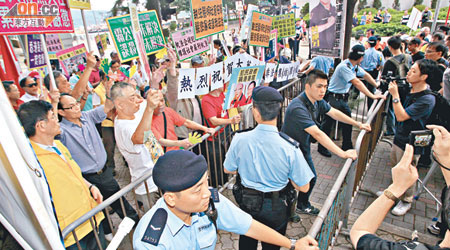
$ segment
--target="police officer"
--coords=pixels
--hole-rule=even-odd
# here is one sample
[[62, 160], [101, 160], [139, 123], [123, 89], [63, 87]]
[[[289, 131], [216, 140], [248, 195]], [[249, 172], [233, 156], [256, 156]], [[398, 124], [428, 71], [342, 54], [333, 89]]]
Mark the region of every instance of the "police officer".
[[[365, 54], [363, 59], [361, 63], [361, 68], [362, 68], [369, 74], [370, 74], [373, 79], [377, 79], [380, 70], [384, 65], [385, 61], [383, 56], [382, 53], [376, 50], [375, 47], [377, 43], [377, 38], [376, 36], [372, 36], [368, 39], [368, 43], [370, 47], [365, 51]], [[371, 93], [375, 93], [375, 87], [369, 84], [367, 81], [363, 80], [364, 83], [367, 88]], [[374, 100], [370, 99], [368, 101], [368, 107], [372, 106], [373, 101]]]
[[330, 0], [320, 0], [319, 4], [311, 10], [310, 25], [312, 27], [317, 26], [319, 34], [319, 48], [324, 49], [332, 49], [334, 44], [336, 32], [336, 8], [332, 5]]
[[177, 250], [183, 249], [204, 250], [214, 250], [217, 239], [216, 233], [219, 229], [251, 237], [291, 249], [318, 249], [316, 241], [308, 235], [297, 241], [288, 239], [266, 226], [256, 221], [249, 215], [237, 207], [229, 200], [217, 192], [217, 189], [208, 189], [207, 163], [204, 157], [185, 150], [177, 150], [168, 152], [163, 156], [159, 158], [153, 169], [153, 181], [160, 189], [163, 195], [149, 211], [142, 217], [135, 230], [133, 237], [133, 243], [134, 249], [154, 249]]
[[[283, 234], [285, 234], [290, 212], [290, 205], [295, 199], [296, 192], [294, 188], [302, 192], [307, 192], [309, 188], [309, 182], [314, 176], [298, 147], [298, 143], [284, 134], [277, 132], [277, 119], [283, 99], [280, 93], [273, 88], [259, 86], [253, 90], [253, 116], [259, 125], [251, 131], [243, 132], [235, 135], [228, 150], [224, 164], [224, 173], [239, 173], [233, 192], [235, 198], [241, 209], [247, 212], [255, 219]], [[239, 239], [239, 248], [247, 250], [256, 249], [258, 241], [242, 234]], [[279, 247], [262, 242], [262, 249], [279, 249]]]
[[[342, 151], [324, 132], [319, 129], [318, 117], [328, 115], [339, 121], [370, 131], [370, 125], [361, 123], [354, 120], [340, 111], [332, 107], [323, 99], [326, 92], [328, 78], [326, 74], [318, 69], [314, 69], [307, 75], [305, 87], [305, 91], [301, 93], [298, 97], [292, 100], [286, 110], [285, 119], [281, 131], [296, 140], [300, 143], [300, 149], [314, 174], [316, 175], [314, 164], [311, 156], [310, 149], [311, 139], [315, 139], [331, 151], [340, 157], [356, 159], [357, 155], [355, 150]], [[299, 192], [296, 209], [296, 213], [310, 214], [315, 215], [320, 211], [309, 203], [309, 197], [316, 181], [316, 177], [310, 181], [310, 190], [306, 193]], [[293, 212], [291, 216], [296, 215]]]
[[[365, 70], [358, 66], [363, 59], [365, 52], [364, 46], [360, 45], [355, 45], [350, 51], [348, 58], [342, 62], [337, 66], [331, 79], [325, 99], [327, 100], [332, 107], [341, 111], [346, 115], [351, 117], [351, 111], [348, 105], [349, 90], [352, 85], [354, 86], [368, 97], [372, 99], [384, 98], [384, 95], [371, 93], [357, 77], [361, 77], [372, 85], [378, 88], [378, 85], [372, 77]], [[342, 134], [343, 138], [342, 147], [343, 151], [354, 148], [351, 139], [352, 127], [348, 124], [342, 124]], [[336, 120], [326, 115], [321, 129], [328, 135], [330, 134], [332, 125]], [[318, 149], [319, 153], [327, 157], [331, 157], [331, 153], [326, 148], [319, 144]]]

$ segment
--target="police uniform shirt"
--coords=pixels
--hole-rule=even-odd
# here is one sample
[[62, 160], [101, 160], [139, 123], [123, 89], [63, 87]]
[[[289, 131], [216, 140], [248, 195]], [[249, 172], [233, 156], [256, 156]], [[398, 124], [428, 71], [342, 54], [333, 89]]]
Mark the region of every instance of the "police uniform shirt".
[[366, 71], [371, 71], [375, 70], [378, 66], [383, 66], [385, 62], [383, 55], [373, 47], [371, 47], [365, 51], [365, 54], [360, 66]]
[[358, 76], [359, 77], [364, 77], [366, 71], [357, 65], [353, 66], [349, 60], [350, 59], [346, 59], [337, 66], [329, 84], [328, 91], [333, 93], [342, 94], [347, 94], [352, 84], [350, 81], [354, 79]]
[[[292, 138], [300, 143], [300, 147], [306, 159], [310, 154], [310, 134], [304, 130], [312, 126], [317, 125], [314, 121], [312, 116], [304, 102], [298, 98], [294, 98], [288, 106], [286, 110], [285, 119], [281, 131], [285, 133]], [[325, 100], [316, 101], [313, 105], [307, 97], [304, 91], [299, 95], [306, 99], [307, 102], [314, 106], [315, 112], [314, 114], [316, 118], [320, 114], [324, 114], [328, 113], [331, 107]]]
[[[155, 249], [178, 250], [182, 249], [191, 250], [214, 250], [216, 245], [217, 238], [216, 229], [214, 225], [204, 213], [192, 213], [191, 225], [187, 225], [179, 218], [175, 214], [171, 212], [164, 200], [164, 198], [160, 198], [152, 208], [141, 218], [135, 230], [133, 237], [133, 243], [134, 249]], [[252, 222], [252, 217], [248, 214], [244, 212], [225, 197], [219, 194], [219, 202], [215, 202], [215, 207], [217, 211], [218, 217], [216, 222], [218, 229], [239, 234], [245, 234], [249, 229]], [[147, 228], [154, 214], [160, 207], [167, 212], [167, 220], [165, 226], [158, 228], [152, 228], [155, 230], [163, 230], [163, 231], [156, 246], [148, 243], [142, 240]]]
[[321, 56], [317, 56], [312, 59], [310, 66], [313, 66], [315, 70], [316, 69], [322, 70], [324, 73], [328, 75], [329, 74], [329, 70], [334, 67], [334, 61], [332, 58]]
[[276, 127], [271, 125], [259, 124], [256, 128], [251, 131], [239, 133], [235, 135], [228, 150], [224, 164], [225, 169], [229, 171], [234, 171], [238, 170], [243, 186], [263, 192], [279, 191], [285, 187], [290, 179], [298, 186], [305, 186], [314, 176], [301, 151], [295, 146], [281, 137], [278, 132]]
[[[337, 18], [336, 9], [330, 2], [330, 10], [326, 9], [323, 4], [319, 2], [317, 6], [311, 10], [310, 27], [322, 25], [328, 23], [328, 18], [332, 16]], [[336, 30], [336, 25], [334, 24], [325, 30], [319, 33], [319, 48], [332, 48], [335, 40]]]

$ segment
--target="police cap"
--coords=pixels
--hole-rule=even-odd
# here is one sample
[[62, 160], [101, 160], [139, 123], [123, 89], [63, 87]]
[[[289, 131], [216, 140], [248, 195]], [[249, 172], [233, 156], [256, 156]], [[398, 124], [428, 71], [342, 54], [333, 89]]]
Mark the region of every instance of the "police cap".
[[153, 172], [153, 178], [155, 185], [165, 191], [176, 192], [185, 190], [197, 184], [207, 171], [207, 163], [205, 159], [202, 155], [197, 155], [191, 151], [183, 150], [176, 150], [172, 151], [169, 151], [159, 158], [154, 167]]
[[272, 102], [270, 101], [278, 102], [282, 102], [283, 98], [281, 94], [275, 89], [271, 87], [261, 86], [255, 87], [252, 93], [252, 97], [253, 101], [260, 102]]

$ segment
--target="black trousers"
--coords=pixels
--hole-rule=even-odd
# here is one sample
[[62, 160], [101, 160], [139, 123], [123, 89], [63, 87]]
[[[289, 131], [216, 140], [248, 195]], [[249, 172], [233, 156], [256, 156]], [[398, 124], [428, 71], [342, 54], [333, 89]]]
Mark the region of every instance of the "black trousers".
[[[272, 204], [273, 200], [270, 198], [265, 198], [262, 207], [260, 211], [256, 213], [248, 212], [254, 219], [271, 228], [283, 235], [285, 235], [287, 226], [288, 219], [290, 215], [289, 210], [287, 206], [281, 198], [275, 199], [273, 206]], [[239, 249], [246, 250], [256, 250], [257, 248], [258, 241], [252, 238], [248, 237], [244, 235], [240, 235], [239, 242]], [[270, 244], [262, 242], [262, 250], [279, 250], [281, 247]]]
[[[351, 111], [348, 105], [347, 100], [341, 99], [337, 99], [333, 96], [332, 95], [328, 95], [327, 102], [334, 108], [339, 110], [348, 116], [351, 117]], [[343, 139], [342, 146], [344, 148], [353, 148], [352, 139], [352, 126], [348, 124], [343, 123], [339, 123], [339, 127], [340, 125], [342, 129], [342, 135]], [[332, 126], [335, 122], [335, 120], [329, 116], [326, 115], [323, 122], [321, 127], [322, 131], [328, 135], [330, 135]], [[323, 146], [319, 144], [319, 147], [323, 147]]]
[[[364, 80], [363, 81], [363, 82], [367, 88], [372, 94], [375, 93], [376, 88], [368, 82]], [[371, 75], [374, 79], [377, 79], [379, 71], [375, 69], [376, 70], [368, 71], [366, 72]], [[373, 103], [373, 100], [370, 98], [369, 97], [367, 102], [368, 104], [367, 110], [369, 110], [369, 109]]]
[[[83, 176], [86, 180], [92, 184], [95, 184], [100, 191], [103, 197], [103, 200], [105, 200], [121, 189], [117, 182], [114, 178], [112, 174], [112, 168], [107, 167], [105, 171], [102, 174], [88, 175], [83, 174]], [[128, 202], [124, 197], [123, 200], [126, 213], [126, 216], [132, 219], [137, 222], [139, 221], [138, 215], [135, 210]], [[111, 208], [119, 215], [119, 217], [123, 219], [124, 217], [120, 203], [120, 199], [111, 204]], [[104, 233], [107, 234], [111, 233], [112, 231], [110, 227], [105, 214], [105, 219], [103, 225]]]
[[102, 127], [102, 136], [103, 142], [107, 155], [107, 159], [106, 166], [113, 169], [115, 168], [114, 157], [114, 151], [116, 143], [114, 135], [114, 127]]
[[[97, 244], [97, 242], [93, 231], [92, 231], [80, 240], [79, 241], [81, 248], [85, 250], [96, 250], [100, 249]], [[107, 244], [106, 243], [104, 231], [105, 220], [103, 220], [98, 227], [98, 233], [99, 239], [103, 249], [105, 249]], [[68, 246], [67, 245], [66, 250], [78, 250], [78, 247], [76, 243], [72, 244], [74, 245]]]

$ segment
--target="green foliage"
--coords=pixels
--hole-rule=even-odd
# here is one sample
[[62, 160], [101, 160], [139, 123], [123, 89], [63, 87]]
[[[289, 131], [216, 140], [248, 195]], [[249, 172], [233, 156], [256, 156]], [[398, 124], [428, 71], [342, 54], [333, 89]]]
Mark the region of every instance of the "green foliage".
[[432, 0], [431, 4], [431, 8], [433, 9], [437, 8], [436, 7], [437, 0]]
[[372, 12], [372, 15], [375, 16], [377, 12], [377, 9], [373, 8], [367, 8], [359, 10], [357, 14], [358, 14], [358, 19], [365, 11], [368, 15], [369, 12]]
[[174, 32], [175, 31], [177, 26], [176, 22], [172, 21], [169, 28], [170, 28], [170, 31]]
[[446, 8], [442, 8], [440, 9], [438, 19], [441, 20], [445, 20], [447, 16], [447, 14], [449, 7], [444, 7]]
[[[174, 1], [171, 5], [175, 7], [176, 7], [177, 13], [180, 13], [180, 11], [190, 11], [190, 5], [189, 0], [174, 0]], [[230, 7], [230, 5], [227, 6]]]
[[310, 21], [310, 17], [309, 13], [303, 17], [303, 19], [306, 23], [307, 27], [309, 27]]
[[[416, 6], [416, 4], [407, 11], [409, 12], [410, 14], [413, 8], [414, 7], [418, 9], [419, 11], [423, 11], [424, 10], [426, 6], [421, 4], [422, 3], [418, 4]], [[416, 1], [417, 3], [417, 0]]]
[[375, 9], [379, 10], [377, 9], [381, 9], [382, 4], [380, 0], [374, 0], [373, 5], [372, 5]]
[[364, 33], [368, 29], [373, 29], [375, 30], [377, 35], [384, 36], [392, 36], [398, 34], [401, 32], [409, 33], [410, 29], [410, 28], [404, 25], [401, 25], [400, 22], [396, 23], [392, 23], [387, 24], [377, 23], [367, 24], [369, 25], [358, 26], [352, 29], [352, 36], [356, 35], [356, 32]]
[[309, 2], [308, 2], [304, 4], [301, 9], [300, 12], [302, 16], [305, 16], [309, 14]]

